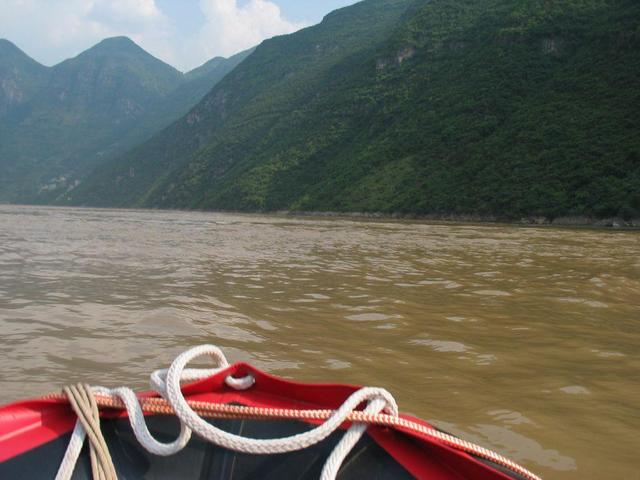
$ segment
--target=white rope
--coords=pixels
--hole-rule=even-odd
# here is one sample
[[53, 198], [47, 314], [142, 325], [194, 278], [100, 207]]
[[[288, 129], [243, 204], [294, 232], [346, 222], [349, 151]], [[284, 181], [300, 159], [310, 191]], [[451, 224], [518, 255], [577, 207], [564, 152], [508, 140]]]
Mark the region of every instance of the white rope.
[[356, 409], [363, 401], [381, 397], [386, 403], [388, 413], [397, 416], [398, 410], [394, 399], [386, 390], [368, 387], [360, 389], [350, 396], [333, 415], [318, 427], [307, 432], [279, 439], [251, 439], [226, 432], [210, 424], [201, 418], [188, 404], [179, 386], [179, 380], [186, 365], [192, 360], [207, 353], [207, 346], [194, 348], [182, 354], [175, 359], [168, 372], [166, 385], [168, 400], [179, 419], [195, 432], [203, 438], [219, 446], [239, 452], [253, 454], [270, 454], [290, 452], [302, 449], [322, 441], [342, 424], [350, 412]]
[[[355, 423], [344, 435], [338, 444], [334, 448], [324, 465], [321, 475], [320, 480], [332, 480], [336, 478], [341, 465], [348, 454], [353, 449], [365, 432], [369, 425], [361, 423]], [[364, 411], [371, 414], [377, 414], [384, 410], [386, 404], [385, 400], [378, 398], [374, 398], [367, 406]]]
[[[253, 454], [271, 454], [284, 453], [303, 449], [320, 442], [332, 434], [361, 403], [368, 402], [365, 412], [375, 414], [383, 411], [394, 416], [398, 416], [398, 407], [390, 393], [383, 389], [366, 387], [354, 392], [324, 423], [306, 432], [283, 438], [271, 439], [254, 439], [232, 434], [213, 426], [197, 415], [187, 402], [180, 388], [181, 381], [194, 381], [214, 375], [229, 365], [220, 348], [210, 345], [204, 345], [187, 350], [176, 358], [169, 369], [154, 371], [151, 376], [151, 386], [170, 404], [180, 421], [181, 429], [177, 439], [170, 443], [159, 443], [149, 431], [138, 399], [133, 391], [124, 387], [113, 389], [93, 387], [93, 393], [117, 396], [125, 405], [133, 432], [140, 444], [150, 453], [162, 456], [172, 455], [182, 450], [190, 440], [192, 431], [204, 439], [221, 447], [238, 452]], [[334, 480], [343, 461], [367, 429], [365, 424], [353, 424], [331, 453], [322, 471], [321, 480]], [[81, 425], [77, 422], [68, 447], [55, 480], [70, 480], [86, 434]], [[217, 362], [218, 369], [185, 369], [186, 365], [193, 360], [204, 355], [212, 356]], [[238, 379], [229, 376], [224, 380], [228, 386], [237, 390], [246, 390], [255, 383], [255, 379], [251, 375]]]
[[55, 478], [57, 480], [67, 480], [71, 479], [73, 472], [82, 448], [86, 435], [84, 428], [79, 420], [77, 420], [71, 438], [66, 451]]

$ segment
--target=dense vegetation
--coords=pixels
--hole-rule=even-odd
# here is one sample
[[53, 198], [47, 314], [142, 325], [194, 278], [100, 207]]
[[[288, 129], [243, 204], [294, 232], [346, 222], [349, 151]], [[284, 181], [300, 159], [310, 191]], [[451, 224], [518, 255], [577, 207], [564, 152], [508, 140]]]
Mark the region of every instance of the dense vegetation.
[[0, 201], [45, 201], [55, 199], [97, 165], [120, 154], [182, 116], [200, 100], [211, 88], [245, 57], [246, 53], [228, 60], [218, 58], [187, 74], [183, 74], [148, 54], [126, 37], [106, 39], [92, 48], [51, 68], [40, 65], [6, 40], [0, 40]]
[[188, 115], [147, 142], [97, 172], [70, 195], [73, 202], [82, 204], [248, 210], [329, 210], [498, 215], [505, 218], [537, 215], [552, 217], [571, 215], [640, 217], [640, 134], [638, 110], [640, 103], [640, 3], [634, 0], [570, 0], [556, 3], [543, 0], [369, 0], [330, 14], [321, 25], [265, 42], [222, 81]]

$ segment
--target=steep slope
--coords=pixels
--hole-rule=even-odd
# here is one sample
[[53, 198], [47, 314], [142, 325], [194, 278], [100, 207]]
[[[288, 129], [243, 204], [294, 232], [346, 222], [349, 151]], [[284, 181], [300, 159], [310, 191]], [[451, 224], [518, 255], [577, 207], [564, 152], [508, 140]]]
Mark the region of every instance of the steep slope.
[[408, 2], [385, 2], [370, 0], [332, 14], [318, 27], [266, 42], [181, 121], [100, 172], [71, 195], [78, 203], [215, 209], [367, 211], [495, 215], [505, 218], [534, 215], [640, 216], [640, 139], [636, 109], [640, 102], [640, 4], [631, 0], [583, 0], [579, 2], [437, 0]]
[[[185, 75], [150, 55], [125, 36], [105, 40], [74, 58], [65, 61], [51, 68], [42, 67], [22, 53], [22, 63], [30, 68], [31, 75], [4, 82], [13, 94], [0, 97], [0, 115], [2, 126], [0, 149], [0, 201], [19, 201], [42, 202], [56, 198], [96, 166], [142, 141], [184, 114], [229, 71], [243, 59], [242, 55], [232, 60], [218, 59], [215, 66], [190, 76]], [[3, 55], [0, 59], [0, 70], [16, 71]], [[11, 109], [1, 107], [8, 103], [7, 98], [12, 99]], [[22, 100], [16, 108], [16, 97]]]
[[[356, 57], [373, 45], [383, 41], [410, 4], [412, 0], [372, 0], [330, 13], [322, 23], [291, 35], [278, 37], [266, 41], [256, 48], [255, 52], [228, 75], [185, 117], [120, 158], [98, 169], [82, 184], [68, 195], [66, 201], [75, 204], [107, 205], [112, 206], [159, 205], [152, 197], [164, 195], [163, 190], [187, 165], [191, 158], [200, 148], [222, 142], [216, 149], [229, 162], [241, 159], [246, 153], [246, 148], [255, 148], [256, 141], [268, 139], [273, 122], [288, 115], [297, 104], [304, 103], [315, 97], [331, 70], [349, 57]], [[193, 197], [162, 205], [191, 206], [199, 202], [198, 197], [212, 185], [200, 185], [201, 191], [193, 191]], [[211, 168], [217, 171], [225, 167], [220, 165]]]

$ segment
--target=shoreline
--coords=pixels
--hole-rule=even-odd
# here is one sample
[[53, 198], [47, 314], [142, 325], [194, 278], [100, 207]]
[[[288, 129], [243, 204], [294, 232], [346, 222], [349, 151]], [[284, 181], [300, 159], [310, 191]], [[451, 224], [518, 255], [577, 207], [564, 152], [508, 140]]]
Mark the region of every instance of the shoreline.
[[[551, 219], [543, 216], [531, 216], [523, 217], [517, 220], [492, 215], [456, 214], [422, 214], [400, 213], [365, 212], [303, 211], [277, 211], [275, 212], [251, 212], [255, 213], [273, 213], [286, 216], [338, 218], [349, 219], [394, 220], [405, 220], [476, 224], [501, 224], [519, 226], [531, 226], [584, 227], [621, 230], [640, 230], [640, 218], [628, 220], [618, 217], [596, 218], [584, 216], [564, 216]], [[248, 212], [234, 212], [228, 213], [250, 213]]]
[[494, 224], [518, 226], [590, 228], [617, 230], [640, 230], [640, 218], [626, 220], [620, 217], [597, 218], [584, 216], [563, 216], [552, 218], [541, 216], [530, 216], [522, 217], [518, 220], [494, 215], [464, 214], [425, 214], [403, 213], [318, 211], [280, 210], [269, 211], [251, 210], [221, 210], [166, 208], [140, 207], [116, 207], [81, 205], [65, 205], [14, 203], [0, 202], [0, 206], [39, 207], [44, 208], [69, 208], [107, 210], [132, 210], [158, 212], [162, 211], [173, 212], [191, 212], [250, 215], [272, 215], [288, 217], [305, 217], [328, 218], [351, 220], [389, 220], [470, 224]]

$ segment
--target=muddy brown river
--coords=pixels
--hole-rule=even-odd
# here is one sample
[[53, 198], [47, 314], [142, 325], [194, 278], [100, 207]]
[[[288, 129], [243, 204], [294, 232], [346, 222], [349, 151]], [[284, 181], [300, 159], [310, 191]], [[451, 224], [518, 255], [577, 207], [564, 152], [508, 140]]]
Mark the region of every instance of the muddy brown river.
[[45, 393], [77, 380], [109, 386], [126, 385], [145, 388], [150, 371], [167, 366], [178, 353], [196, 344], [214, 343], [222, 347], [231, 361], [244, 360], [273, 373], [301, 380], [334, 381], [385, 387], [395, 395], [402, 411], [418, 415], [444, 429], [504, 453], [547, 479], [640, 479], [640, 232], [480, 225], [429, 224], [202, 213], [103, 210], [0, 206], [0, 403]]

